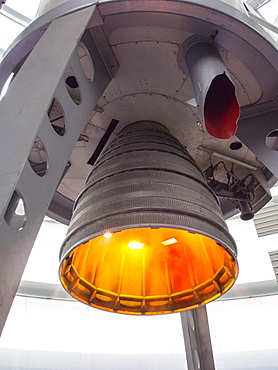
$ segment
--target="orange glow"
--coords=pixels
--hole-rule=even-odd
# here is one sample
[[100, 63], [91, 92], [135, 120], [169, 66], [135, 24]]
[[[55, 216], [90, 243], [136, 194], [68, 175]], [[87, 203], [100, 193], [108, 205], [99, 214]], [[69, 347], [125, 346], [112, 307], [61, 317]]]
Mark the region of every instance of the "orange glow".
[[208, 133], [215, 138], [226, 139], [233, 137], [235, 135], [237, 128], [237, 122], [240, 114], [240, 110], [235, 91], [235, 87], [228, 77], [224, 73], [221, 75], [217, 75], [213, 80], [207, 93], [204, 106], [204, 115], [205, 125]]
[[177, 243], [177, 240], [175, 238], [171, 238], [169, 239], [161, 242], [161, 245], [162, 243], [165, 247], [166, 246]]
[[140, 243], [136, 241], [132, 241], [128, 243], [128, 247], [132, 249], [141, 249], [145, 246], [144, 245], [143, 243]]
[[[135, 228], [112, 233], [114, 238], [105, 238], [99, 236], [75, 248], [62, 262], [60, 268], [60, 278], [64, 287], [74, 298], [94, 307], [109, 311], [131, 314], [159, 314], [177, 312], [196, 307], [209, 302], [220, 296], [233, 285], [238, 274], [237, 263], [232, 255], [214, 240], [208, 237], [178, 229], [162, 228], [155, 229], [147, 228]], [[137, 243], [137, 248], [131, 250], [130, 242]], [[166, 248], [162, 244], [168, 242], [175, 239], [174, 243], [170, 242]]]

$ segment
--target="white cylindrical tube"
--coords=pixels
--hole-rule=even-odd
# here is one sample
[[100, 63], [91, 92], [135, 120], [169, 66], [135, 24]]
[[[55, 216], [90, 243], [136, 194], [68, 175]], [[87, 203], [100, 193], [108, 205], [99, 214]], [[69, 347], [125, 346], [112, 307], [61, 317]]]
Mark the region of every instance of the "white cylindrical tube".
[[213, 43], [206, 40], [198, 40], [189, 47], [185, 53], [185, 60], [195, 93], [196, 103], [200, 106], [205, 127], [208, 133], [214, 137], [224, 139], [230, 138], [234, 136], [237, 128], [237, 121], [239, 117], [239, 105], [237, 99], [234, 85], [230, 77], [227, 69], [221, 58], [217, 48]]

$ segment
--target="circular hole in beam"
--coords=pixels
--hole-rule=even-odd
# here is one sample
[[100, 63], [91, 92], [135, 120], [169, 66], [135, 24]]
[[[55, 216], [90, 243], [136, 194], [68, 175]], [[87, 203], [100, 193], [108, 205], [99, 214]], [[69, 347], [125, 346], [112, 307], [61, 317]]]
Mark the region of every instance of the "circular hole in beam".
[[48, 110], [48, 117], [51, 124], [53, 128], [58, 135], [63, 136], [65, 133], [65, 123], [64, 112], [62, 107], [59, 101], [55, 98], [53, 98], [53, 99]]
[[233, 141], [230, 145], [230, 149], [233, 150], [238, 150], [242, 148], [242, 143], [238, 141], [234, 142]]
[[87, 78], [91, 81], [94, 79], [94, 66], [89, 52], [86, 46], [81, 42], [80, 42], [77, 48], [79, 59], [81, 66]]
[[45, 147], [43, 143], [39, 137], [36, 137], [33, 144], [32, 148], [29, 154], [28, 159], [30, 165], [33, 170], [38, 176], [42, 177], [46, 174], [48, 167], [48, 160], [47, 153]]
[[7, 223], [13, 230], [18, 230], [16, 231], [22, 230], [25, 225], [27, 219], [25, 203], [23, 198], [17, 190], [15, 190], [12, 196], [4, 216], [4, 218]]
[[67, 90], [71, 98], [75, 104], [79, 105], [81, 102], [81, 95], [79, 86], [78, 81], [75, 74], [72, 69], [72, 68], [68, 66], [64, 74], [64, 78]]
[[67, 86], [71, 88], [71, 89], [75, 89], [79, 87], [79, 85], [78, 84], [75, 76], [69, 76], [68, 78], [67, 76], [66, 82]]
[[278, 151], [278, 129], [274, 130], [268, 134], [265, 140], [265, 142], [268, 148], [275, 151]]

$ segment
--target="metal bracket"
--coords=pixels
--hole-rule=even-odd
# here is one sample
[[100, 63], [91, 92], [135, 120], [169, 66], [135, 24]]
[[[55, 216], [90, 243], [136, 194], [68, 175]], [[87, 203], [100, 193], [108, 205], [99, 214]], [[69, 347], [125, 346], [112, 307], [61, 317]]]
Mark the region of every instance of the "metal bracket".
[[270, 133], [278, 130], [278, 109], [266, 112], [251, 117], [239, 119], [238, 126], [237, 136], [260, 160], [273, 174], [278, 179], [278, 152], [269, 148], [266, 144], [266, 138]]

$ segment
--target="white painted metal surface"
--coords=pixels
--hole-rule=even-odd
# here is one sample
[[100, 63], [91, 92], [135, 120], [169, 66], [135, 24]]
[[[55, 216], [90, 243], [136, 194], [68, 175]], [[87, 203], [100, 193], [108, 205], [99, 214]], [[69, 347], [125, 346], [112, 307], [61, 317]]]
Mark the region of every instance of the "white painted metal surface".
[[[7, 94], [1, 102], [1, 122], [2, 132], [0, 146], [2, 160], [1, 165], [0, 215], [1, 240], [0, 301], [1, 309], [0, 326], [2, 330], [35, 238], [69, 158], [71, 152], [99, 97], [109, 82], [110, 78], [100, 56], [92, 44], [94, 51], [94, 61], [96, 72], [96, 77], [92, 83], [85, 75], [75, 49], [94, 10], [95, 6], [82, 10], [78, 13], [55, 20], [41, 39], [20, 71], [13, 82]], [[51, 126], [47, 113], [53, 97], [59, 100], [63, 107], [66, 125], [65, 136], [60, 136]], [[35, 173], [27, 159], [37, 137], [40, 141], [41, 146], [47, 158], [46, 173], [42, 177]], [[68, 64], [74, 69], [79, 82], [82, 93], [82, 101], [79, 106], [74, 103], [66, 88], [63, 73]], [[24, 211], [22, 215], [18, 208], [18, 200], [22, 200]], [[55, 37], [57, 41], [53, 47], [52, 41]], [[73, 27], [71, 18], [76, 18]], [[62, 28], [68, 32], [61, 32]], [[32, 90], [32, 94], [25, 93]], [[56, 35], [60, 36], [59, 42]]]

